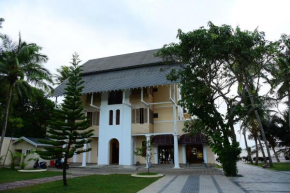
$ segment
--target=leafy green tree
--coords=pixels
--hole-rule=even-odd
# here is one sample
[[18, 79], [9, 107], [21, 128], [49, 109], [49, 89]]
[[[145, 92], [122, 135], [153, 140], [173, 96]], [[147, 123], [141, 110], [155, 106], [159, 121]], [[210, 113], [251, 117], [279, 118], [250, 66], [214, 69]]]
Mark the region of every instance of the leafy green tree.
[[68, 78], [70, 73], [71, 73], [71, 68], [67, 66], [62, 66], [58, 69], [57, 70], [58, 74], [54, 75], [55, 79], [55, 83], [59, 85], [60, 84]]
[[82, 83], [84, 82], [80, 76], [81, 70], [78, 65], [80, 61], [77, 54], [73, 54], [71, 73], [69, 77], [68, 82], [65, 89], [65, 98], [61, 107], [61, 109], [55, 109], [52, 119], [49, 122], [47, 133], [48, 133], [47, 137], [52, 140], [42, 141], [53, 146], [49, 147], [45, 147], [45, 151], [41, 151], [37, 152], [42, 158], [50, 160], [55, 159], [64, 158], [63, 167], [63, 182], [64, 186], [67, 186], [66, 171], [66, 165], [69, 158], [73, 157], [74, 154], [78, 154], [90, 151], [92, 148], [82, 149], [85, 144], [90, 143], [92, 139], [87, 139], [93, 135], [93, 130], [88, 130], [89, 126], [89, 120], [86, 119], [83, 109], [81, 98], [81, 93], [83, 89]]
[[45, 137], [46, 129], [48, 122], [52, 116], [55, 104], [51, 100], [46, 97], [44, 92], [35, 88], [31, 88], [33, 93], [31, 97], [24, 97], [20, 98], [13, 102], [12, 106], [11, 116], [22, 120], [22, 128], [18, 129], [15, 127], [16, 123], [11, 124], [11, 121], [8, 121], [8, 129], [6, 135], [9, 136], [19, 137], [23, 136], [30, 137], [38, 137], [42, 138]]
[[20, 92], [27, 92], [27, 90], [31, 88], [30, 83], [34, 85], [47, 91], [50, 91], [51, 87], [46, 83], [52, 83], [52, 80], [50, 72], [42, 66], [42, 63], [47, 61], [48, 57], [40, 53], [41, 48], [33, 43], [29, 44], [21, 40], [20, 36], [18, 43], [14, 43], [5, 35], [1, 35], [2, 42], [0, 52], [0, 81], [8, 83], [8, 89], [3, 116], [2, 123], [2, 133], [0, 143], [0, 154], [1, 152], [2, 146], [6, 131], [9, 113], [9, 110], [13, 92], [14, 89]]
[[[270, 81], [273, 90], [277, 88], [277, 91], [278, 99], [283, 100], [286, 96], [288, 101], [287, 104], [289, 110], [290, 108], [290, 36], [285, 35], [284, 33], [281, 37], [281, 46], [284, 48], [280, 53], [275, 63], [268, 66], [268, 69], [271, 73], [273, 77]], [[290, 113], [288, 119], [290, 123]], [[290, 132], [290, 125], [288, 125], [289, 130]]]
[[[226, 175], [231, 176], [237, 175], [237, 168], [236, 163], [241, 150], [237, 141], [234, 126], [234, 124], [240, 120], [236, 115], [243, 103], [245, 92], [244, 88], [240, 96], [237, 92], [234, 97], [231, 92], [235, 86], [237, 80], [226, 66], [226, 60], [230, 54], [231, 50], [230, 46], [226, 45], [233, 36], [233, 31], [231, 27], [226, 25], [218, 27], [209, 22], [209, 29], [201, 28], [184, 34], [180, 29], [178, 32], [179, 43], [172, 43], [163, 47], [156, 55], [163, 57], [164, 60], [170, 63], [179, 64], [183, 69], [179, 71], [172, 71], [167, 78], [173, 80], [180, 79], [181, 96], [184, 96], [179, 104], [187, 109], [193, 119], [185, 124], [185, 130], [191, 133], [204, 133], [207, 137], [207, 142], [215, 153], [217, 153], [221, 161]], [[218, 100], [222, 100], [226, 106], [226, 113], [220, 112]]]

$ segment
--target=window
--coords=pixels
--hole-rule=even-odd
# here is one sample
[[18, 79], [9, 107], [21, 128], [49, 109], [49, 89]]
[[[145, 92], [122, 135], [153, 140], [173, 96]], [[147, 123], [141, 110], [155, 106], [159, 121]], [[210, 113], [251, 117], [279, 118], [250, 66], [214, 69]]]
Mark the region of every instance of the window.
[[123, 96], [123, 92], [121, 91], [113, 91], [109, 93], [108, 101], [108, 105], [121, 104], [122, 104]]
[[141, 108], [139, 109], [132, 109], [132, 123], [141, 123], [139, 124], [147, 123], [148, 121], [148, 109], [146, 108]]
[[30, 154], [30, 150], [26, 150], [26, 155]]
[[158, 88], [153, 88], [153, 92], [158, 92]]
[[120, 125], [120, 111], [119, 108], [116, 112], [116, 125]]
[[98, 126], [99, 124], [99, 120], [100, 112], [96, 111], [97, 112], [87, 112], [87, 119], [89, 120], [90, 126], [94, 126], [92, 125]]
[[93, 124], [92, 120], [93, 118], [93, 113], [91, 112], [87, 112], [87, 120], [89, 121], [89, 125], [92, 126]]
[[113, 110], [110, 110], [109, 113], [109, 125], [113, 125]]
[[154, 113], [153, 116], [153, 118], [158, 118], [158, 113]]

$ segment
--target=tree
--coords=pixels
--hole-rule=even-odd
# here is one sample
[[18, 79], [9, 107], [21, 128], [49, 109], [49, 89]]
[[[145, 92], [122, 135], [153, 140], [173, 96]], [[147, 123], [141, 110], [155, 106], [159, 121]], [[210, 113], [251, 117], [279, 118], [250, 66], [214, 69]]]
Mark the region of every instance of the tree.
[[[268, 66], [268, 72], [269, 70], [273, 77], [274, 78], [269, 81], [271, 84], [273, 90], [277, 88], [277, 91], [278, 99], [283, 100], [286, 96], [288, 100], [287, 104], [288, 108], [289, 111], [290, 107], [290, 36], [285, 35], [284, 33], [281, 37], [281, 46], [286, 48], [280, 52], [279, 56], [274, 64]], [[290, 115], [290, 113], [288, 119], [290, 123]], [[288, 126], [290, 132], [290, 124]]]
[[[183, 68], [178, 71], [174, 70], [166, 77], [170, 80], [175, 80], [180, 79], [181, 96], [183, 96], [179, 104], [187, 109], [193, 119], [185, 124], [185, 131], [192, 133], [204, 133], [207, 137], [207, 142], [215, 153], [217, 153], [221, 161], [226, 175], [231, 176], [237, 175], [237, 168], [236, 163], [241, 150], [237, 141], [234, 128], [234, 124], [240, 120], [236, 116], [244, 100], [245, 90], [243, 87], [242, 95], [236, 94], [234, 97], [231, 92], [237, 81], [226, 65], [227, 59], [231, 51], [231, 47], [227, 44], [232, 37], [233, 30], [230, 26], [224, 25], [219, 27], [209, 22], [209, 29], [202, 28], [184, 34], [180, 29], [178, 32], [179, 43], [172, 43], [163, 47], [157, 54], [170, 64], [178, 64]], [[226, 113], [220, 111], [219, 106], [219, 100], [223, 101], [226, 107]]]
[[30, 83], [34, 85], [47, 91], [50, 91], [51, 87], [47, 83], [52, 83], [51, 75], [49, 71], [42, 66], [42, 63], [47, 61], [48, 57], [40, 53], [41, 47], [40, 47], [33, 43], [29, 44], [21, 40], [21, 36], [20, 35], [18, 43], [14, 43], [5, 35], [1, 35], [2, 44], [0, 51], [0, 81], [8, 84], [7, 100], [5, 105], [2, 122], [2, 133], [0, 143], [0, 154], [1, 152], [2, 146], [6, 131], [10, 105], [12, 97], [13, 91], [15, 89], [20, 92], [27, 92], [27, 89], [31, 88]]
[[141, 146], [143, 147], [137, 147], [135, 152], [134, 150], [134, 154], [137, 156], [140, 156], [145, 158], [147, 167], [147, 173], [149, 173], [149, 170], [151, 166], [151, 157], [152, 159], [151, 150], [152, 146], [150, 145], [150, 141], [146, 141], [144, 145]]
[[53, 146], [45, 147], [45, 151], [38, 151], [40, 157], [50, 160], [64, 158], [63, 167], [63, 182], [64, 186], [67, 186], [66, 171], [67, 162], [69, 158], [73, 157], [74, 154], [78, 154], [90, 151], [92, 148], [82, 149], [85, 144], [90, 143], [92, 139], [87, 139], [93, 135], [93, 130], [88, 130], [89, 126], [89, 120], [86, 120], [82, 104], [81, 97], [81, 93], [84, 87], [80, 85], [84, 82], [80, 76], [81, 70], [79, 66], [80, 61], [77, 54], [74, 54], [71, 64], [71, 72], [64, 92], [65, 98], [62, 105], [60, 109], [55, 109], [52, 119], [49, 122], [47, 133], [47, 138], [51, 139], [42, 142]]
[[71, 70], [71, 68], [67, 66], [62, 66], [58, 69], [57, 70], [58, 74], [54, 75], [54, 76], [56, 80], [55, 82], [59, 85], [60, 84], [68, 78]]

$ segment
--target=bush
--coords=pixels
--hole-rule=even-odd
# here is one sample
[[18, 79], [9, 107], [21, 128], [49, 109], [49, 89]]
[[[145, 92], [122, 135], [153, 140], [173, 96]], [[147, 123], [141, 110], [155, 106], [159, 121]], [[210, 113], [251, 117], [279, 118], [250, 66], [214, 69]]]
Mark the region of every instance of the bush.
[[220, 160], [222, 164], [223, 170], [224, 171], [226, 176], [237, 176], [238, 172], [237, 166], [238, 156], [241, 152], [241, 149], [238, 142], [236, 142], [231, 145], [229, 144], [224, 146], [224, 148], [220, 156]]

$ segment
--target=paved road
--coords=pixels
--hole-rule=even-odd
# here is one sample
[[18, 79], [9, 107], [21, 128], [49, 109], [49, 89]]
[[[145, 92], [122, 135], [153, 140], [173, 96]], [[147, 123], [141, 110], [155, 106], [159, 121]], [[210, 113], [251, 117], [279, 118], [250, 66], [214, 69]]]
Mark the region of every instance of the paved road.
[[164, 193], [185, 193], [189, 192], [194, 193], [239, 193], [243, 192], [247, 193], [262, 192], [281, 193], [290, 192], [290, 172], [280, 172], [249, 165], [239, 161], [238, 166], [239, 172], [243, 177], [228, 178], [222, 175], [216, 175], [212, 174], [208, 175], [200, 175], [192, 174], [186, 175], [181, 173], [173, 175], [167, 175], [144, 189], [139, 192], [141, 193], [149, 193], [153, 192]]
[[250, 192], [248, 193], [257, 192], [267, 192], [280, 193], [290, 192], [290, 172], [283, 172], [275, 171], [268, 169], [264, 169], [259, 167], [253, 166], [239, 162], [238, 165], [239, 173], [243, 175], [243, 177], [241, 177], [233, 178], [233, 182], [234, 182], [245, 192]]
[[231, 180], [226, 177], [222, 175], [166, 175], [166, 176], [155, 182], [138, 193], [242, 193], [243, 191], [235, 184]]

